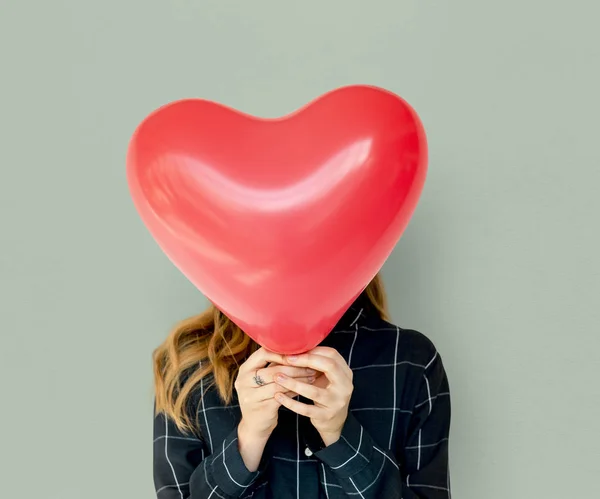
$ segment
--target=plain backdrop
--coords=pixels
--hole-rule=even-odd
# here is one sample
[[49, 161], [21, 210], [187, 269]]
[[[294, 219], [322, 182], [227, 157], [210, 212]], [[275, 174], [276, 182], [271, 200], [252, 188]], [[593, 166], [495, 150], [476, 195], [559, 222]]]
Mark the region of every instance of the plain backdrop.
[[417, 109], [426, 127], [430, 145], [430, 171], [422, 199], [409, 227], [384, 269], [396, 323], [421, 330], [435, 342], [445, 361], [452, 388], [451, 468], [454, 497], [461, 499], [600, 498], [599, 310], [600, 292], [600, 158], [599, 123], [600, 55], [599, 4], [593, 0], [312, 1], [138, 0], [0, 0], [0, 496], [8, 498], [88, 499], [153, 497], [151, 353], [177, 320], [201, 311], [207, 302], [159, 250], [133, 209], [125, 179], [125, 153], [132, 130], [153, 108], [182, 97], [204, 97], [262, 116], [284, 115], [324, 92], [349, 83], [377, 84], [400, 94]]

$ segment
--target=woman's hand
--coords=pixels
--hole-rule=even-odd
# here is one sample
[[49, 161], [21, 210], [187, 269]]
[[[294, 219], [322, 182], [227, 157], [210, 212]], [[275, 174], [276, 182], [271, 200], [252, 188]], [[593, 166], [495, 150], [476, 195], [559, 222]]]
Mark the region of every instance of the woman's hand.
[[[326, 347], [318, 347], [305, 354], [285, 357], [286, 363], [297, 367], [310, 368], [324, 374], [317, 378], [315, 382], [311, 384], [284, 375], [276, 377], [276, 382], [281, 386], [282, 390], [275, 393], [276, 400], [289, 409], [301, 415], [309, 417], [314, 426], [327, 446], [339, 440], [341, 432], [347, 417], [350, 399], [353, 392], [353, 373], [342, 356], [334, 349]], [[285, 394], [286, 390], [303, 396], [313, 401], [314, 405], [305, 404], [298, 401]]]
[[277, 424], [280, 403], [274, 398], [275, 394], [288, 391], [273, 381], [276, 373], [283, 373], [291, 379], [296, 379], [304, 384], [311, 383], [314, 379], [314, 370], [305, 368], [279, 364], [284, 364], [284, 357], [261, 348], [249, 357], [240, 367], [234, 386], [237, 393], [242, 417], [238, 430], [239, 449], [245, 464], [249, 471], [257, 471], [264, 448], [269, 437]]

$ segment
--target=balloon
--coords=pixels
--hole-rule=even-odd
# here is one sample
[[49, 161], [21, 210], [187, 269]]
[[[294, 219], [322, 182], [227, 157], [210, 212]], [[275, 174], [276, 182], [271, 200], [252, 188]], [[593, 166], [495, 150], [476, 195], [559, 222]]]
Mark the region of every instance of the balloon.
[[217, 103], [200, 99], [179, 100], [161, 107], [142, 121], [132, 136], [127, 155], [127, 178], [133, 201], [145, 225], [167, 256], [200, 291], [262, 347], [284, 354], [300, 353], [319, 345], [384, 264], [405, 229], [415, 209], [425, 181], [427, 165], [426, 136], [417, 114], [403, 99], [386, 90], [370, 86], [356, 85], [332, 90], [287, 116], [271, 119], [250, 116]]

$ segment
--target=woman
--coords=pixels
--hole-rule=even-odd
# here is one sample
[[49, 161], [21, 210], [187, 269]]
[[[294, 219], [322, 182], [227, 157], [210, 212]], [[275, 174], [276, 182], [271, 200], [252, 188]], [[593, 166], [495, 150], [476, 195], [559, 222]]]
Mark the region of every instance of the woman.
[[449, 498], [448, 445], [450, 402], [448, 382], [441, 359], [431, 342], [417, 331], [404, 330], [387, 322], [386, 298], [381, 279], [377, 275], [321, 345], [309, 352], [293, 357], [277, 355], [260, 348], [214, 306], [201, 315], [183, 322], [154, 353], [156, 404], [154, 451], [154, 478], [158, 499], [254, 498], [297, 499], [374, 498], [378, 499]]

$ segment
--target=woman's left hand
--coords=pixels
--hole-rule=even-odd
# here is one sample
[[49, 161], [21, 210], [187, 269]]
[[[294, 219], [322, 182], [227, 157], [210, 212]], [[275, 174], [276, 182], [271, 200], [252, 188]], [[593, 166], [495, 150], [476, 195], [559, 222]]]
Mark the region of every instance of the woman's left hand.
[[276, 399], [279, 403], [292, 411], [309, 418], [327, 447], [339, 439], [347, 417], [350, 399], [353, 392], [353, 373], [342, 356], [335, 349], [327, 347], [317, 347], [307, 353], [295, 356], [288, 356], [284, 359], [291, 365], [299, 367], [306, 367], [322, 373], [311, 385], [288, 377], [284, 375], [277, 375], [274, 380], [287, 390], [298, 394], [313, 401], [315, 405], [310, 405], [302, 403], [281, 393], [276, 395]]

